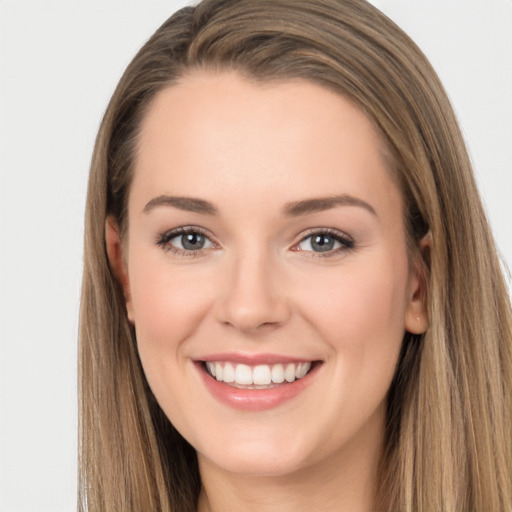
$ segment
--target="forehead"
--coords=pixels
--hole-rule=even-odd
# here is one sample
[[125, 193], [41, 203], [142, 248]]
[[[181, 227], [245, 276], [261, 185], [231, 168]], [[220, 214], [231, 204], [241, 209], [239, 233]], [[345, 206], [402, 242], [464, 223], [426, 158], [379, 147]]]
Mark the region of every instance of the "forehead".
[[385, 144], [373, 125], [362, 111], [343, 96], [306, 80], [281, 81], [261, 84], [248, 81], [236, 72], [215, 73], [202, 71], [188, 74], [180, 82], [161, 91], [154, 99], [143, 121], [138, 144], [133, 187], [146, 196], [160, 193], [216, 196], [220, 200], [237, 194], [273, 198], [282, 203], [306, 196], [339, 193], [373, 195], [388, 187], [396, 190], [386, 156]]

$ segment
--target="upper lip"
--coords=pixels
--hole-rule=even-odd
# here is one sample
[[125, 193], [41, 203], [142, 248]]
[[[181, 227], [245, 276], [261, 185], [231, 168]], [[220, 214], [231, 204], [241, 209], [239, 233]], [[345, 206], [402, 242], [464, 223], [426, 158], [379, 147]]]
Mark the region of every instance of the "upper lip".
[[246, 364], [251, 366], [261, 364], [298, 363], [312, 362], [316, 360], [315, 358], [299, 357], [292, 357], [287, 355], [271, 354], [247, 354], [230, 352], [228, 353], [222, 353], [210, 354], [196, 358], [196, 361], [209, 362], [229, 362], [237, 364]]

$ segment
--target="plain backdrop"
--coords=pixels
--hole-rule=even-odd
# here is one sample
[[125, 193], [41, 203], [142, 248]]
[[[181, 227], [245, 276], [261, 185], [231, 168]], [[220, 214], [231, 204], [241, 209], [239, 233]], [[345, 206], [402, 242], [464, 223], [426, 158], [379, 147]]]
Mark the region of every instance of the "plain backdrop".
[[[0, 0], [0, 512], [62, 512], [75, 510], [77, 433], [76, 378], [77, 331], [82, 250], [83, 219], [87, 174], [96, 131], [109, 98], [125, 66], [150, 34], [174, 11], [187, 3], [181, 0], [81, 0]], [[504, 260], [512, 268], [512, 200], [512, 0], [374, 0], [376, 4], [411, 35], [430, 58], [449, 92], [466, 137], [484, 200]]]

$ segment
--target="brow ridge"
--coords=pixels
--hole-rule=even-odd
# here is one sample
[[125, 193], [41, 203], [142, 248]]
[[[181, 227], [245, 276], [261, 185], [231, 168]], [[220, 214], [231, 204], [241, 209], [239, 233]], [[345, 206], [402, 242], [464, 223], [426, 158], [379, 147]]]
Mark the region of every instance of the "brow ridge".
[[143, 210], [144, 213], [148, 213], [156, 207], [164, 206], [177, 208], [186, 211], [202, 214], [213, 215], [217, 215], [217, 208], [207, 201], [195, 198], [174, 196], [162, 195], [150, 200], [145, 206]]
[[342, 206], [353, 206], [362, 207], [374, 215], [377, 215], [375, 209], [367, 202], [348, 194], [342, 194], [333, 196], [321, 197], [302, 200], [288, 203], [283, 207], [282, 214], [285, 216], [295, 217], [315, 213]]
[[[343, 206], [356, 206], [361, 207], [367, 210], [372, 214], [377, 215], [375, 209], [368, 203], [356, 197], [346, 194], [333, 196], [321, 197], [302, 200], [287, 203], [282, 210], [282, 214], [285, 216], [293, 217], [316, 213], [330, 209]], [[150, 200], [144, 207], [144, 213], [148, 213], [155, 208], [161, 206], [174, 207], [182, 210], [202, 214], [215, 215], [219, 212], [216, 207], [208, 201], [196, 198], [175, 196], [161, 195]]]

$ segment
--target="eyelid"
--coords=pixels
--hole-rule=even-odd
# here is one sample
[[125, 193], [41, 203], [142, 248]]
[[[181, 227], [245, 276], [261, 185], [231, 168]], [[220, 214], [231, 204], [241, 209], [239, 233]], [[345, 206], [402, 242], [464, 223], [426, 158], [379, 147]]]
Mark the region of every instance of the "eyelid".
[[[190, 225], [188, 226], [181, 226], [162, 232], [157, 233], [155, 243], [159, 246], [168, 251], [180, 256], [191, 257], [201, 256], [208, 251], [219, 248], [219, 245], [209, 231], [199, 226]], [[354, 249], [354, 241], [352, 237], [344, 232], [333, 228], [311, 228], [300, 234], [300, 238], [290, 248], [292, 251], [305, 253], [311, 257], [317, 257], [326, 258], [337, 255], [342, 252], [350, 251]], [[321, 252], [300, 249], [299, 245], [310, 237], [316, 235], [328, 235], [341, 244], [341, 247], [329, 251]], [[203, 248], [196, 250], [188, 250], [173, 246], [169, 243], [173, 238], [190, 233], [197, 233], [202, 235], [211, 243], [210, 247]]]
[[[218, 248], [218, 244], [214, 240], [211, 234], [206, 230], [198, 226], [190, 225], [188, 226], [180, 226], [161, 233], [157, 233], [155, 243], [163, 249], [179, 256], [190, 257], [195, 257], [203, 255], [207, 251], [209, 251], [214, 248]], [[172, 239], [182, 235], [190, 234], [191, 233], [197, 233], [202, 235], [211, 243], [210, 247], [203, 248], [196, 250], [188, 250], [173, 246], [169, 243]]]
[[[337, 229], [331, 228], [311, 228], [302, 233], [299, 240], [293, 244], [291, 250], [293, 251], [305, 253], [310, 257], [315, 257], [326, 258], [338, 255], [343, 252], [347, 252], [353, 250], [355, 246], [354, 239], [346, 233]], [[328, 235], [340, 243], [342, 246], [336, 249], [330, 251], [318, 252], [300, 249], [298, 248], [300, 244], [309, 238], [315, 235]]]

